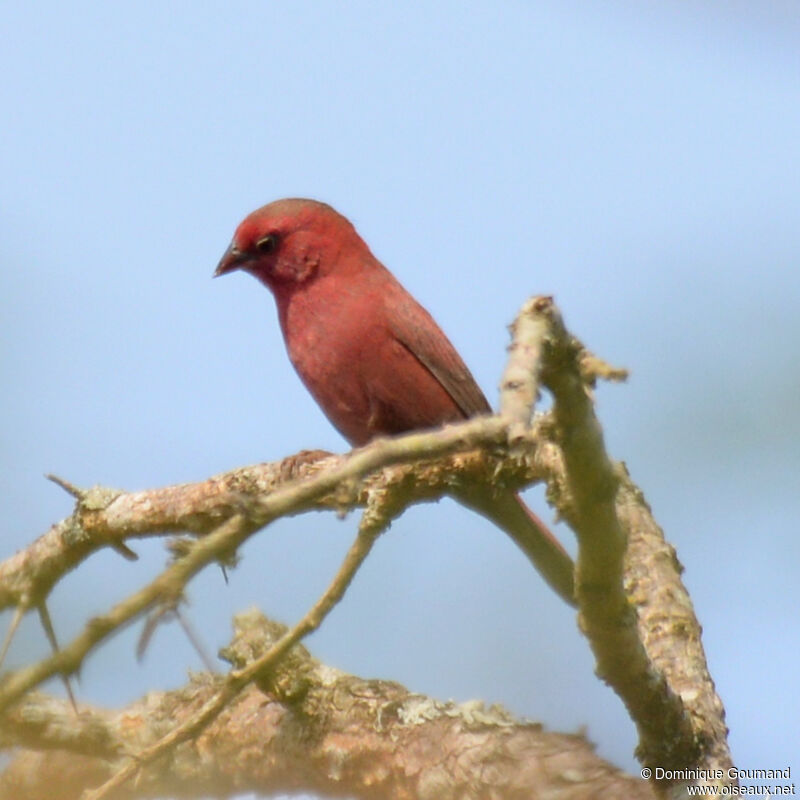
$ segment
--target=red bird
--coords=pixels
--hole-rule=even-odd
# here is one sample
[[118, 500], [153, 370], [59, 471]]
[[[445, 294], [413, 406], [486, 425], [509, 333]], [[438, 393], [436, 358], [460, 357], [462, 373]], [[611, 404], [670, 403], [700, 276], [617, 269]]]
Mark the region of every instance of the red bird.
[[[272, 291], [276, 301], [281, 329], [291, 362], [302, 380], [330, 421], [353, 446], [364, 445], [375, 437], [428, 428], [490, 412], [490, 406], [462, 359], [430, 315], [374, 256], [348, 220], [326, 204], [306, 199], [283, 199], [254, 211], [239, 226], [215, 273], [215, 277], [240, 268], [256, 277]], [[573, 562], [546, 527], [513, 492], [488, 486], [457, 495], [459, 500], [492, 520], [508, 533], [562, 598], [574, 605]]]

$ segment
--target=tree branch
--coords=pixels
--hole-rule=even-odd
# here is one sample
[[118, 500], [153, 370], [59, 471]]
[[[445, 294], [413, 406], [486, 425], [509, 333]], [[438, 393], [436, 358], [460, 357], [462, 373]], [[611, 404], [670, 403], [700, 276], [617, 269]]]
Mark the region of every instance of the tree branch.
[[[41, 605], [57, 581], [101, 546], [123, 547], [132, 538], [186, 530], [201, 538], [176, 550], [177, 559], [146, 587], [88, 625], [80, 635], [54, 656], [4, 677], [0, 685], [0, 708], [8, 706], [54, 673], [69, 674], [107, 636], [157, 604], [176, 598], [193, 575], [212, 561], [228, 559], [249, 536], [278, 517], [320, 508], [347, 509], [362, 505], [386, 509], [394, 516], [410, 504], [464, 491], [471, 483], [502, 485], [514, 489], [546, 478], [549, 499], [578, 536], [577, 592], [581, 625], [597, 658], [597, 673], [619, 693], [641, 735], [637, 755], [650, 768], [725, 770], [731, 765], [722, 706], [706, 667], [698, 623], [680, 577], [680, 567], [640, 492], [622, 467], [608, 459], [590, 393], [597, 377], [619, 380], [625, 373], [601, 362], [570, 336], [550, 298], [534, 298], [526, 304], [517, 320], [501, 397], [503, 414], [471, 420], [434, 431], [381, 440], [341, 457], [317, 451], [305, 452], [279, 462], [238, 469], [199, 483], [131, 493], [97, 487], [85, 491], [60, 481], [77, 499], [76, 511], [20, 553], [0, 565], [0, 609], [14, 605], [19, 612]], [[540, 382], [554, 394], [553, 411], [529, 421]], [[195, 733], [214, 716], [198, 711], [183, 731]], [[314, 611], [294, 630], [299, 637], [317, 618]], [[246, 682], [235, 669], [229, 678], [238, 693]], [[165, 752], [154, 750], [133, 749], [149, 759]], [[327, 596], [332, 598], [347, 585], [334, 583]], [[287, 643], [266, 660], [271, 669]], [[662, 793], [677, 791], [678, 787], [666, 783], [656, 788]], [[175, 745], [185, 734], [176, 732]]]
[[[600, 759], [584, 736], [545, 732], [539, 724], [515, 719], [504, 709], [475, 702], [456, 704], [418, 695], [393, 682], [361, 679], [315, 661], [303, 646], [294, 646], [280, 665], [244, 691], [195, 740], [185, 742], [114, 794], [115, 798], [133, 798], [205, 796], [228, 797], [251, 791], [263, 796], [284, 792], [305, 792], [379, 800], [435, 800], [501, 797], [505, 800], [544, 798], [650, 800], [655, 796], [647, 783], [624, 773]], [[96, 710], [85, 712], [79, 725], [65, 703], [30, 695], [0, 729], [0, 737], [10, 726], [36, 750], [19, 753], [0, 777], [0, 796], [24, 800], [78, 800], [82, 792], [124, 770], [124, 753], [148, 753], [162, 737], [164, 729], [183, 729], [220, 694], [229, 680], [197, 676], [187, 687], [171, 692], [153, 694], [118, 713]], [[286, 638], [286, 628], [253, 611], [237, 616], [235, 642], [225, 651], [237, 672], [249, 669]]]
[[[583, 345], [568, 334], [560, 315], [549, 298], [537, 298], [525, 305], [523, 312], [545, 320], [549, 331], [542, 380], [554, 394], [554, 439], [564, 456], [565, 485], [571, 498], [564, 514], [579, 539], [576, 585], [582, 631], [587, 635], [597, 660], [597, 674], [617, 691], [637, 726], [640, 737], [636, 755], [649, 768], [719, 770], [725, 778], [696, 781], [720, 786], [732, 784], [726, 773], [733, 764], [727, 743], [724, 710], [707, 668], [701, 641], [701, 630], [687, 592], [680, 579], [681, 568], [672, 547], [665, 540], [641, 492], [630, 479], [624, 466], [610, 462], [588, 388]], [[596, 373], [599, 365], [591, 358], [588, 363]], [[659, 786], [664, 793], [681, 787]]]

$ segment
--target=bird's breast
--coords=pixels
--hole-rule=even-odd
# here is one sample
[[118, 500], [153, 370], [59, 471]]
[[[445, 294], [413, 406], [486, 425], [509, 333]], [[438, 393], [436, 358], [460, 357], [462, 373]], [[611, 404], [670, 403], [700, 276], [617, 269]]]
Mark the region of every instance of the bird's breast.
[[[419, 338], [414, 326], [430, 324], [427, 314], [409, 313], [402, 304], [415, 303], [399, 286], [384, 276], [383, 285], [377, 280], [363, 283], [315, 281], [281, 307], [281, 324], [290, 358], [301, 379], [332, 423], [352, 444], [361, 445], [378, 435], [391, 435], [411, 430], [434, 427], [443, 423], [464, 418], [465, 414], [438, 378], [409, 343]], [[398, 324], [405, 332], [398, 336]]]
[[360, 298], [332, 286], [326, 291], [308, 291], [294, 296], [281, 315], [281, 325], [289, 357], [299, 376], [328, 418], [351, 443], [360, 444], [371, 438], [365, 431], [371, 413], [368, 387], [364, 379], [364, 365], [370, 362], [370, 351], [378, 337], [378, 326], [374, 311], [367, 298]]

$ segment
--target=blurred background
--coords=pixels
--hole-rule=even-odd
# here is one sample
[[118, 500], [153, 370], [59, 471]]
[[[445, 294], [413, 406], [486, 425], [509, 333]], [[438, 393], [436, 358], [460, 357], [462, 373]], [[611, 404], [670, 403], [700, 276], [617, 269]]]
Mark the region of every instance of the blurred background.
[[[596, 353], [632, 372], [628, 385], [599, 387], [596, 403], [612, 456], [625, 461], [679, 554], [700, 621], [710, 668], [725, 706], [734, 758], [740, 768], [795, 768], [800, 731], [798, 581], [800, 333], [800, 9], [795, 2], [553, 2], [542, 2], [296, 3], [2, 4], [0, 245], [3, 558], [25, 545], [71, 511], [70, 497], [42, 477], [51, 471], [75, 483], [136, 489], [196, 480], [244, 464], [280, 458], [304, 448], [347, 449], [296, 378], [285, 354], [271, 295], [244, 273], [213, 282], [210, 275], [240, 219], [255, 207], [285, 195], [325, 199], [351, 218], [376, 254], [438, 319], [494, 402], [507, 340], [506, 326], [529, 294], [553, 293], [569, 325]], [[557, 601], [510, 542], [481, 519], [446, 501], [412, 509], [384, 536], [345, 599], [307, 645], [324, 661], [362, 676], [392, 679], [441, 699], [484, 699], [563, 732], [585, 728], [601, 755], [636, 773], [635, 732], [618, 698], [593, 676], [593, 659], [570, 611]], [[286, 623], [296, 620], [325, 586], [353, 536], [358, 516], [310, 515], [273, 525], [248, 544], [228, 586], [213, 568], [191, 583], [189, 613], [212, 651], [228, 640], [232, 614], [253, 604]], [[138, 625], [90, 656], [78, 692], [88, 702], [119, 706], [156, 687], [178, 687], [201, 664], [177, 627], [159, 630], [141, 665], [133, 657]], [[166, 559], [162, 540], [135, 544], [142, 558], [134, 565], [109, 552], [95, 556], [59, 586], [49, 605], [61, 640], [154, 575]], [[8, 659], [18, 666], [48, 651], [33, 618], [22, 627]], [[528, 499], [548, 519], [541, 489]]]

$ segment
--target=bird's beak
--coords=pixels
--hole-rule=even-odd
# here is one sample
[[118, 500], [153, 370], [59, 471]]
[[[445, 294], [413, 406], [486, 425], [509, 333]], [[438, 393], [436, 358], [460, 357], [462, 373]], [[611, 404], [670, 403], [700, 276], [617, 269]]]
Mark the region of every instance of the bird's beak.
[[219, 262], [215, 271], [213, 277], [218, 277], [228, 273], [241, 267], [246, 259], [246, 255], [232, 244], [231, 244], [224, 254]]

